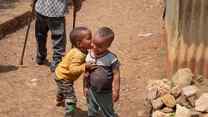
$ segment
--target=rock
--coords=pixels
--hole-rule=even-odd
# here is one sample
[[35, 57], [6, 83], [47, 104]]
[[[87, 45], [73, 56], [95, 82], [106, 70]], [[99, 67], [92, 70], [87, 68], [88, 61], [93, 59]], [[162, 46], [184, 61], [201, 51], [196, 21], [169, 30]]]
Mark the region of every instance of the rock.
[[162, 96], [167, 94], [171, 91], [170, 90], [169, 88], [159, 88], [158, 92], [159, 90], [159, 95]]
[[196, 75], [195, 79], [193, 79], [199, 83], [202, 83], [204, 81], [204, 77], [201, 75]]
[[208, 93], [204, 93], [206, 94], [202, 94], [202, 96], [200, 96], [200, 98], [196, 101], [195, 106], [195, 110], [199, 111], [200, 112], [208, 112]]
[[161, 109], [163, 105], [163, 103], [161, 99], [162, 98], [157, 98], [159, 99], [156, 99], [152, 101], [152, 105], [154, 110]]
[[172, 83], [168, 83], [167, 80], [152, 80], [148, 82], [147, 90], [148, 89], [149, 90], [153, 88], [156, 88], [158, 92], [157, 91], [158, 94], [157, 95], [158, 97], [166, 94], [170, 92], [171, 86], [170, 84]]
[[31, 82], [35, 82], [39, 79], [34, 78], [30, 80]]
[[199, 89], [195, 86], [193, 85], [191, 86], [187, 86], [183, 88], [182, 89], [182, 93], [187, 97], [189, 97], [195, 95]]
[[176, 103], [176, 101], [174, 97], [175, 96], [169, 95], [171, 94], [167, 94], [161, 97], [162, 101], [166, 106], [171, 108], [175, 107]]
[[168, 107], [165, 107], [160, 111], [166, 113], [171, 113], [175, 111], [173, 109]]
[[191, 113], [191, 117], [202, 117], [202, 114], [200, 112], [192, 111]]
[[192, 107], [196, 106], [195, 105], [196, 99], [197, 101], [197, 96], [195, 95], [192, 96], [187, 98], [187, 100]]
[[188, 108], [191, 108], [191, 106], [190, 106], [188, 101], [187, 101], [185, 96], [183, 95], [179, 95], [181, 96], [177, 98], [176, 101], [177, 104], [184, 106]]
[[183, 107], [178, 104], [177, 103], [176, 110], [176, 116], [174, 117], [191, 117], [191, 111], [185, 107]]
[[164, 113], [160, 111], [155, 111], [154, 113], [153, 111], [152, 117], [169, 117], [169, 114]]
[[147, 91], [147, 99], [152, 101], [153, 100], [157, 98], [158, 96], [158, 89], [155, 87], [151, 87], [153, 88], [149, 88]]
[[172, 87], [172, 81], [169, 79], [162, 79], [162, 82], [166, 84], [167, 85]]
[[141, 33], [143, 34], [138, 34], [139, 37], [149, 37], [153, 35], [153, 33]]
[[171, 95], [172, 95], [176, 98], [178, 98], [180, 96], [181, 92], [181, 88], [177, 86], [176, 86], [172, 88], [171, 91]]
[[147, 114], [148, 117], [150, 117], [150, 116], [152, 113], [153, 108], [151, 102], [152, 101], [150, 101], [146, 99], [145, 99], [144, 103], [145, 101], [144, 105], [145, 103], [145, 110]]
[[171, 84], [170, 81], [166, 80], [168, 79], [164, 79], [160, 82], [159, 83], [158, 87], [159, 85], [158, 90], [159, 96], [162, 96], [166, 94], [170, 93], [171, 88]]
[[172, 80], [175, 86], [184, 87], [190, 85], [192, 81], [193, 75], [193, 74], [189, 68], [183, 68], [185, 69], [180, 69], [176, 72], [172, 78]]

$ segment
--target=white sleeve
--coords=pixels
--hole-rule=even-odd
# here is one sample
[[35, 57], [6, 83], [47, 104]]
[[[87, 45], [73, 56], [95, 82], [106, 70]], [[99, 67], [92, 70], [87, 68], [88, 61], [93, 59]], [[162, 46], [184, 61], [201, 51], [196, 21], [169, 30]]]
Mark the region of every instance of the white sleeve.
[[85, 60], [87, 64], [88, 63], [90, 62], [90, 54], [88, 53]]
[[96, 64], [96, 60], [91, 57], [90, 53], [88, 53], [85, 60], [86, 63], [95, 64]]

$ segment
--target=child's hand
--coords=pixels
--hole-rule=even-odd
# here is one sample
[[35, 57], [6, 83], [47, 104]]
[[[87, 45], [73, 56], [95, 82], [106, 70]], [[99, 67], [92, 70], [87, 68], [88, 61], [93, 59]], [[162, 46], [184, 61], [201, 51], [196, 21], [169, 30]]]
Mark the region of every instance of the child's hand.
[[112, 99], [113, 97], [113, 102], [117, 102], [119, 99], [119, 95], [120, 97], [119, 92], [113, 92], [113, 96]]
[[89, 72], [84, 72], [84, 79], [88, 79], [89, 75]]
[[95, 64], [90, 63], [86, 63], [85, 66], [86, 67], [86, 71], [92, 71], [92, 70], [96, 69], [97, 65]]
[[88, 91], [89, 89], [85, 87], [84, 89], [83, 87], [83, 92], [85, 97], [87, 97]]

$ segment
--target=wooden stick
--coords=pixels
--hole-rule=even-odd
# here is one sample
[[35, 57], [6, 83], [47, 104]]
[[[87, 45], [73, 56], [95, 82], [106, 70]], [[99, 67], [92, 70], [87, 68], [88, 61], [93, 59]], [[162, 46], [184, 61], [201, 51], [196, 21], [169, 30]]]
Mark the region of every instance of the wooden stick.
[[30, 18], [27, 29], [25, 37], [24, 45], [22, 50], [20, 62], [20, 63], [18, 64], [23, 65], [23, 62], [25, 51], [26, 46], [28, 38], [30, 28], [31, 24], [31, 19], [33, 18]]
[[73, 30], [75, 28], [76, 22], [76, 5], [74, 5], [73, 14]]

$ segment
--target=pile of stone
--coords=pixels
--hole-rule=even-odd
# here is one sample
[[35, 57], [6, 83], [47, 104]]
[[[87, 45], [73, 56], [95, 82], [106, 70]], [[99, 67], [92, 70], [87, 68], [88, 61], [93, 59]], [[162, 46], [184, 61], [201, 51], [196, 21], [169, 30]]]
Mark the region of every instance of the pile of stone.
[[198, 86], [196, 84], [194, 80], [193, 75], [190, 69], [186, 68], [178, 70], [178, 72], [174, 75], [173, 75], [172, 79], [166, 79], [150, 81], [149, 80], [148, 85], [146, 88], [146, 96], [145, 100], [147, 109], [150, 117], [208, 117], [208, 93], [202, 92]]

